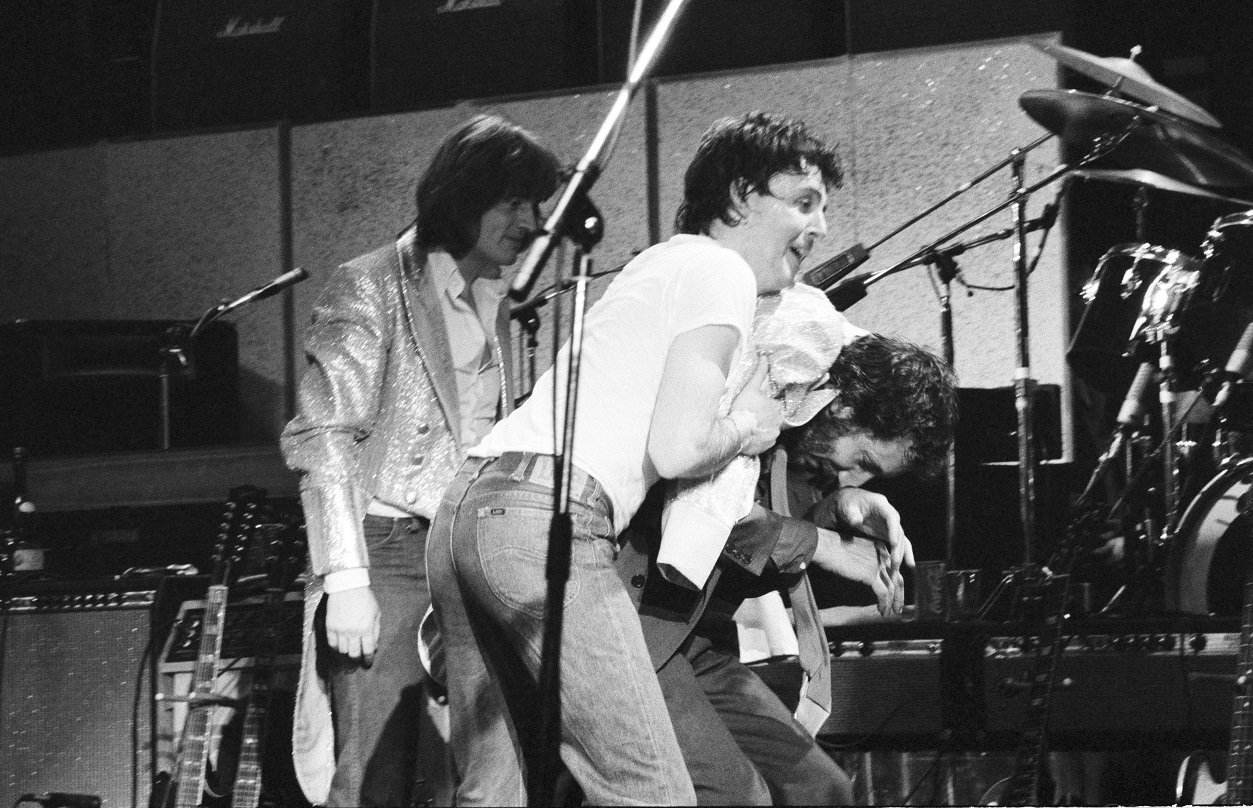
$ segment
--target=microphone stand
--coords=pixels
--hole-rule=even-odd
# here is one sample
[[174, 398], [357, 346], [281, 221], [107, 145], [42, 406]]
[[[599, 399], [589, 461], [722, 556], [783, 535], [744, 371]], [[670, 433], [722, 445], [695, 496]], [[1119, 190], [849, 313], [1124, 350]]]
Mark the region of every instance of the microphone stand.
[[[580, 247], [576, 256], [576, 287], [564, 416], [554, 437], [554, 507], [546, 569], [547, 589], [546, 614], [539, 683], [541, 703], [539, 769], [528, 782], [528, 803], [533, 806], [549, 806], [553, 800], [561, 737], [560, 690], [560, 656], [564, 595], [569, 573], [571, 531], [568, 497], [576, 407], [577, 385], [581, 350], [587, 278], [591, 271], [588, 253], [603, 234], [603, 221], [587, 196], [615, 145], [627, 106], [656, 59], [686, 0], [669, 0], [654, 27], [630, 67], [627, 78], [604, 121], [575, 168], [553, 210], [510, 286], [510, 296], [523, 301], [561, 236], [569, 236]], [[559, 329], [554, 328], [554, 344], [558, 343]], [[554, 384], [553, 396], [557, 398], [559, 384]]]
[[[592, 260], [589, 253], [603, 236], [603, 220], [591, 201], [581, 192], [571, 207], [577, 211], [578, 226], [566, 233], [576, 244], [573, 279], [575, 292], [570, 343], [567, 359], [566, 405], [557, 426], [553, 441], [559, 448], [553, 468], [553, 514], [545, 569], [546, 587], [545, 617], [538, 684], [542, 710], [539, 733], [540, 764], [535, 776], [528, 781], [529, 804], [533, 806], [551, 806], [560, 762], [561, 722], [560, 684], [561, 668], [561, 645], [564, 622], [564, 597], [569, 577], [572, 536], [569, 493], [583, 335], [587, 284], [591, 274]], [[558, 335], [559, 311], [554, 317], [554, 340]], [[553, 384], [554, 405], [558, 402], [558, 384]]]
[[172, 444], [171, 435], [171, 400], [172, 378], [179, 373], [190, 370], [194, 373], [194, 340], [211, 323], [224, 315], [258, 300], [269, 297], [307, 278], [309, 273], [303, 268], [296, 268], [285, 273], [269, 283], [254, 289], [235, 300], [224, 300], [207, 309], [190, 329], [183, 325], [172, 326], [163, 333], [159, 351], [161, 359], [158, 372], [159, 384], [159, 443], [161, 450], [169, 450]]

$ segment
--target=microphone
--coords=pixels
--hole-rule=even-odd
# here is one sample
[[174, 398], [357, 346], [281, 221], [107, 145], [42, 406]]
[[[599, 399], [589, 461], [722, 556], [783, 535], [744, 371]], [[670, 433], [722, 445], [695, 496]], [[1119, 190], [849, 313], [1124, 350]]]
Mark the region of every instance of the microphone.
[[801, 281], [825, 292], [831, 291], [831, 287], [863, 263], [869, 258], [869, 252], [862, 244], [858, 243], [851, 247], [806, 271], [801, 274]]
[[1141, 365], [1128, 390], [1117, 416], [1117, 428], [1105, 452], [1099, 457], [1095, 468], [1079, 498], [1079, 502], [1085, 502], [1095, 489], [1097, 483], [1104, 475], [1121, 450], [1128, 437], [1139, 423], [1145, 412], [1150, 389], [1155, 379], [1155, 366], [1151, 363], [1146, 362]]
[[1222, 373], [1224, 380], [1220, 389], [1214, 400], [1214, 410], [1221, 410], [1227, 403], [1236, 383], [1241, 381], [1248, 377], [1253, 370], [1253, 321], [1246, 326], [1241, 337], [1233, 351]]
[[101, 808], [102, 801], [100, 797], [95, 795], [55, 792], [47, 792], [40, 794], [29, 793], [21, 795], [18, 802], [37, 802], [46, 808]]
[[1140, 367], [1127, 392], [1116, 419], [1121, 432], [1129, 431], [1138, 425], [1145, 412], [1147, 395], [1149, 387], [1154, 381], [1156, 369], [1152, 363], [1144, 362]]
[[848, 277], [834, 285], [829, 289], [825, 290], [828, 298], [836, 309], [843, 312], [866, 296], [869, 283], [867, 282], [872, 273], [863, 273], [858, 275]]
[[222, 305], [217, 312], [217, 316], [223, 315], [252, 302], [272, 296], [285, 289], [307, 278], [309, 273], [304, 269], [299, 267], [279, 276], [269, 283], [253, 290], [233, 301]]

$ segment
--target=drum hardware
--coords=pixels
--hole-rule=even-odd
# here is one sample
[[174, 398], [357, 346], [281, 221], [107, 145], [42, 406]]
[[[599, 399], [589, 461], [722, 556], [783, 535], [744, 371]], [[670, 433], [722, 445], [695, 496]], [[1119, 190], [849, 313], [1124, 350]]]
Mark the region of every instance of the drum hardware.
[[1138, 45], [1130, 51], [1130, 58], [1100, 57], [1075, 49], [1052, 43], [1032, 41], [1032, 45], [1062, 64], [1108, 87], [1110, 92], [1124, 95], [1176, 116], [1213, 128], [1222, 128], [1222, 123], [1193, 102], [1156, 82], [1148, 72], [1134, 60], [1142, 51]]

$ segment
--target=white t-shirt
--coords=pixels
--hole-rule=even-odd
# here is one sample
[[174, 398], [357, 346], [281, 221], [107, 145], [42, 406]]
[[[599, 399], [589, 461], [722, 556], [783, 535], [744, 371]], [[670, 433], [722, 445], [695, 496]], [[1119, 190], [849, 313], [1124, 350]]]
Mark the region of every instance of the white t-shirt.
[[[646, 455], [647, 439], [664, 366], [671, 343], [677, 335], [708, 325], [729, 325], [738, 330], [741, 339], [731, 363], [733, 368], [752, 326], [756, 296], [756, 279], [750, 267], [737, 253], [704, 236], [681, 234], [649, 249], [633, 260], [586, 315], [572, 463], [598, 479], [611, 499], [616, 533], [624, 529], [639, 507], [647, 491], [660, 477]], [[497, 425], [470, 454], [488, 458], [512, 451], [553, 454], [553, 372], [551, 368], [540, 377], [526, 403]], [[568, 344], [562, 348], [556, 366], [560, 372], [558, 413], [563, 413]]]

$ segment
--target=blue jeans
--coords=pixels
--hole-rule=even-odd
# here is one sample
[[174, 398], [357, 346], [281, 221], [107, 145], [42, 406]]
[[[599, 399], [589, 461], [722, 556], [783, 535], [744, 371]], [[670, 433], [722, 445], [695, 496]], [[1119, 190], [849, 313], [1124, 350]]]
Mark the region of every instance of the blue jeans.
[[854, 805], [854, 794], [850, 778], [794, 718], [777, 695], [753, 671], [739, 661], [737, 649], [695, 634], [680, 649], [657, 673], [695, 786], [699, 805]]
[[417, 651], [418, 626], [429, 602], [424, 562], [427, 528], [425, 520], [367, 516], [363, 527], [369, 554], [371, 589], [379, 605], [381, 629], [376, 654], [369, 667], [325, 646], [324, 629], [320, 627], [319, 666], [325, 665], [330, 684], [335, 735], [336, 767], [327, 803], [331, 806], [404, 806], [413, 799], [419, 743], [419, 716], [425, 715], [425, 672]]
[[[459, 778], [456, 805], [525, 805], [527, 755], [535, 751], [539, 711], [536, 683], [539, 674], [546, 588], [545, 566], [552, 509], [551, 456], [509, 452], [497, 460], [470, 458], [447, 489], [431, 531], [427, 560], [433, 600], [445, 646], [453, 755]], [[694, 805], [695, 796], [645, 643], [637, 615], [613, 565], [617, 550], [607, 495], [595, 480], [578, 471], [571, 482], [572, 562], [565, 598], [561, 677], [562, 759], [583, 790], [589, 805]]]

